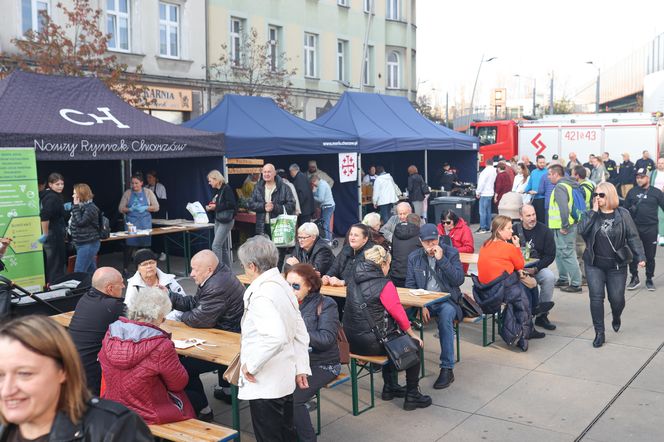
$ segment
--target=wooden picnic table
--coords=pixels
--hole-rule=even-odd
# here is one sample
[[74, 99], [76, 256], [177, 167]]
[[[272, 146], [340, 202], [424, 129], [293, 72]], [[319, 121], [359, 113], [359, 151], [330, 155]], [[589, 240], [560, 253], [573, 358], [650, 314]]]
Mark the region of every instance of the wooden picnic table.
[[479, 256], [479, 254], [475, 253], [467, 253], [463, 252], [465, 253], [459, 253], [461, 263], [464, 264], [477, 264]]

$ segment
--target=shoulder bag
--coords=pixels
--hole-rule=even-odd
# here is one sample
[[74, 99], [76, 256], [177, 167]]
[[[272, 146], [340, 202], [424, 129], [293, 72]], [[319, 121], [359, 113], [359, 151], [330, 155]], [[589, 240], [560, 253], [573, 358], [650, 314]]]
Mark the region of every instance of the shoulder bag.
[[[337, 338], [337, 343], [339, 350], [339, 358], [341, 364], [350, 364], [350, 349], [349, 344], [342, 325], [340, 323], [338, 327]], [[317, 316], [320, 317], [322, 312], [323, 303], [323, 299], [322, 297], [317, 306]]]

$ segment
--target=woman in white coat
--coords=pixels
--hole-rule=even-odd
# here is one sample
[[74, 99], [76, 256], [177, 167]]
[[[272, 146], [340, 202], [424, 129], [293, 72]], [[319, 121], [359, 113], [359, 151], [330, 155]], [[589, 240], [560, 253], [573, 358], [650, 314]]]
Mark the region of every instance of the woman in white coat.
[[297, 385], [302, 389], [308, 388], [307, 376], [311, 374], [308, 351], [309, 345], [309, 335], [299, 310], [298, 302], [289, 283], [284, 279], [277, 267], [279, 253], [274, 243], [264, 236], [253, 236], [238, 249], [238, 256], [251, 283], [244, 295], [245, 312], [241, 324], [241, 371], [239, 381], [239, 399], [249, 401], [253, 427], [257, 441], [293, 441], [297, 438], [293, 422], [293, 393]]

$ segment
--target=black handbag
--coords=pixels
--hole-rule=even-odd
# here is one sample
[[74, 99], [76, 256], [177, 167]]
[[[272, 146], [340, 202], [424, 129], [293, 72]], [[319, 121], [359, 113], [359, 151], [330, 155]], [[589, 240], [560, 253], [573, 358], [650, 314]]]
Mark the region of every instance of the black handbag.
[[233, 209], [227, 209], [217, 212], [216, 211], [215, 219], [217, 222], [222, 223], [227, 223], [231, 222], [234, 218], [235, 214], [235, 210]]
[[415, 365], [419, 364], [419, 348], [416, 342], [408, 335], [400, 331], [396, 331], [388, 336], [381, 334], [373, 319], [367, 309], [366, 299], [361, 291], [357, 287], [357, 291], [360, 295], [362, 299], [362, 304], [360, 308], [366, 318], [368, 323], [371, 327], [372, 331], [378, 340], [384, 347], [388, 356], [398, 371], [406, 370]]
[[618, 249], [616, 249], [611, 240], [607, 232], [603, 231], [612, 249], [616, 256], [616, 260], [619, 265], [623, 265], [631, 263], [633, 259], [633, 254], [631, 250], [627, 244], [624, 245]]

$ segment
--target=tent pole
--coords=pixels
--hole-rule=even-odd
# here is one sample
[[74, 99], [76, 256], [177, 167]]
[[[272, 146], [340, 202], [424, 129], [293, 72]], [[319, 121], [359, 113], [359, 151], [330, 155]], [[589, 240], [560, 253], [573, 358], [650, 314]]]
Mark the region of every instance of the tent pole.
[[222, 156], [222, 168], [224, 178], [227, 183], [228, 183], [228, 172], [227, 161], [225, 156], [226, 155]]
[[425, 182], [428, 183], [429, 183], [428, 174], [428, 150], [425, 149], [424, 154], [424, 166]]
[[357, 175], [358, 197], [358, 216], [360, 223], [362, 220], [362, 181], [361, 172], [362, 168], [361, 157], [361, 153], [358, 152], [357, 159]]

